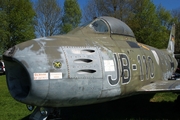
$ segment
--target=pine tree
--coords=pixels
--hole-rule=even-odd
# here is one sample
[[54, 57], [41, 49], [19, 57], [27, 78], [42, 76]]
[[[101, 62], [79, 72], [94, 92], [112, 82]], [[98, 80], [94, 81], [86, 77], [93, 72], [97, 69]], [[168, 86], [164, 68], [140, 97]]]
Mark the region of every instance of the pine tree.
[[64, 14], [62, 20], [61, 33], [63, 34], [68, 32], [78, 26], [80, 22], [81, 18], [81, 12], [78, 2], [77, 4], [77, 0], [65, 0], [64, 5]]

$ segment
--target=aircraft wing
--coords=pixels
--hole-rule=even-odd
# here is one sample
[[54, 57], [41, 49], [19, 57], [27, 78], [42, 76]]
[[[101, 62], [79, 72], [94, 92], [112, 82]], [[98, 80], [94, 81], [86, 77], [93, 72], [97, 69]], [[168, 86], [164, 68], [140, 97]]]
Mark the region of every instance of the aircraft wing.
[[141, 92], [145, 91], [143, 92], [147, 91], [146, 92], [148, 91], [150, 92], [165, 91], [173, 91], [171, 92], [176, 91], [180, 91], [180, 80], [170, 80], [166, 81], [158, 81], [144, 86], [139, 90], [137, 91]]

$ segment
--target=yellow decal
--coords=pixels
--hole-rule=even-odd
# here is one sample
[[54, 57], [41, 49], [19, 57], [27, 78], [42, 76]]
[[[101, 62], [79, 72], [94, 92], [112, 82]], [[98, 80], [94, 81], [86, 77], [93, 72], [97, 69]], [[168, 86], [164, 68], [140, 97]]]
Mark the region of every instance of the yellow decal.
[[172, 34], [171, 39], [174, 43], [175, 40], [173, 35]]
[[54, 61], [53, 64], [54, 67], [57, 68], [61, 68], [62, 65], [61, 62], [58, 61]]
[[147, 50], [151, 50], [149, 48], [144, 45], [143, 45], [139, 43], [138, 44], [138, 45]]

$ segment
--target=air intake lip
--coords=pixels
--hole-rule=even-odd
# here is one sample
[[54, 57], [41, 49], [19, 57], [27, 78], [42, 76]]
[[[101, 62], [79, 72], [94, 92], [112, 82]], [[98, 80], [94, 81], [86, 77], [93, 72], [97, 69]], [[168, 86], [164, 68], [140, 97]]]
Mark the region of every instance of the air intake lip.
[[16, 50], [16, 46], [14, 46], [10, 48], [6, 51], [5, 52], [3, 56], [6, 55], [8, 57], [9, 55], [9, 57], [13, 56]]

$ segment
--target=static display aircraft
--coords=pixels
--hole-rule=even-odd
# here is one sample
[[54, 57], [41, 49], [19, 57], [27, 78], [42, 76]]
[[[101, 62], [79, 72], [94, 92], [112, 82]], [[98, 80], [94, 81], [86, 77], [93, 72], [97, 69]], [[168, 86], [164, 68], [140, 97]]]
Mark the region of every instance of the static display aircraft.
[[128, 25], [116, 18], [103, 16], [105, 17], [98, 17], [88, 24], [78, 27], [65, 35], [54, 36], [35, 39], [16, 45], [4, 53], [3, 57], [6, 68], [6, 78], [9, 91], [14, 99], [28, 105], [28, 109], [32, 110], [33, 106], [36, 106], [36, 108], [29, 118], [36, 120], [39, 119], [46, 119], [49, 114], [59, 111], [61, 107], [78, 106], [109, 101], [136, 94], [160, 91], [180, 91], [180, 81], [176, 80], [169, 80], [177, 67], [177, 62], [174, 57], [175, 31], [175, 26], [173, 25], [170, 35], [169, 42], [167, 49], [161, 50], [152, 47], [141, 43], [138, 43], [133, 32]]

